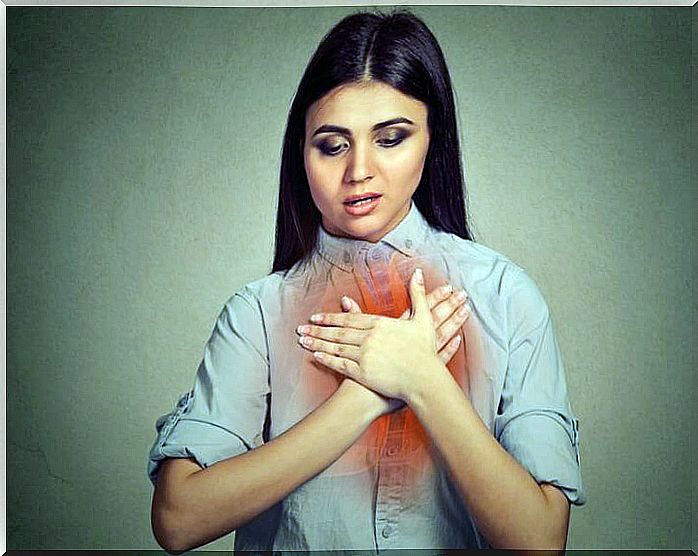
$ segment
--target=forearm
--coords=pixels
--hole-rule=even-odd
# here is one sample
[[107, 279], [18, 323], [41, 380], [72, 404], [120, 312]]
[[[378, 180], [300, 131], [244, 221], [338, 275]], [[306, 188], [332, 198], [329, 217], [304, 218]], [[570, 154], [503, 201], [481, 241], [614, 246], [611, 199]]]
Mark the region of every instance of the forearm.
[[234, 530], [273, 505], [334, 462], [356, 441], [378, 415], [373, 404], [366, 403], [366, 397], [355, 396], [353, 389], [340, 387], [338, 391], [314, 411], [286, 432], [260, 447], [188, 475], [177, 490], [176, 499], [169, 504], [168, 513], [169, 545], [177, 552], [200, 546]]
[[496, 548], [537, 549], [563, 549], [566, 541], [567, 516], [561, 519], [559, 507], [553, 508], [546, 493], [523, 467], [502, 448], [479, 417], [458, 385], [445, 368], [437, 368], [435, 362], [434, 379], [424, 391], [416, 392], [408, 402], [438, 450], [461, 497], [476, 523], [490, 544]]

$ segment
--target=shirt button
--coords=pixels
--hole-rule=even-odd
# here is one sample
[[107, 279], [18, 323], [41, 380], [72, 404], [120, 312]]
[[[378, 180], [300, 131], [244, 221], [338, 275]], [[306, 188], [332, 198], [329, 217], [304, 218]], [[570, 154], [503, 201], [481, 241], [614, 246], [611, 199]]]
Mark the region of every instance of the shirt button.
[[405, 245], [407, 249], [411, 249], [413, 244], [413, 242], [409, 239], [408, 238], [405, 242]]
[[343, 259], [345, 263], [349, 264], [351, 261], [351, 256], [349, 252], [345, 251], [343, 255]]
[[386, 453], [386, 454], [388, 457], [392, 457], [396, 455], [399, 451], [399, 449], [395, 446], [391, 446], [387, 448]]
[[371, 258], [375, 261], [379, 260], [381, 257], [381, 253], [377, 250], [375, 250], [371, 252]]
[[389, 538], [393, 531], [393, 527], [389, 525], [386, 525], [388, 526], [384, 527], [381, 533], [382, 537], [387, 539], [388, 538]]

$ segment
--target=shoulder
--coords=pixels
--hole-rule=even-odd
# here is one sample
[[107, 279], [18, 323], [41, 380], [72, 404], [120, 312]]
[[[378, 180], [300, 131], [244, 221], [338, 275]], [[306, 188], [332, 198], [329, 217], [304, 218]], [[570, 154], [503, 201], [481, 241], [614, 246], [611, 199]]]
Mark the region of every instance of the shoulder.
[[447, 261], [453, 272], [458, 273], [466, 290], [478, 293], [480, 298], [485, 298], [498, 305], [515, 320], [526, 314], [527, 318], [542, 319], [548, 315], [548, 306], [540, 289], [535, 281], [524, 267], [504, 254], [482, 244], [461, 238], [453, 234], [432, 230], [428, 238], [432, 244], [429, 248], [439, 252]]
[[229, 296], [225, 304], [227, 308], [236, 308], [242, 305], [246, 305], [253, 309], [257, 309], [270, 298], [278, 299], [280, 289], [284, 281], [284, 274], [281, 272], [276, 272], [255, 280], [244, 285]]
[[467, 281], [476, 284], [485, 284], [490, 289], [494, 288], [498, 294], [505, 295], [522, 280], [526, 279], [527, 275], [525, 270], [517, 263], [511, 260], [508, 256], [485, 245], [470, 240], [464, 239], [454, 234], [432, 229], [427, 237], [427, 249], [432, 252], [437, 253], [448, 260], [449, 264], [468, 277]]

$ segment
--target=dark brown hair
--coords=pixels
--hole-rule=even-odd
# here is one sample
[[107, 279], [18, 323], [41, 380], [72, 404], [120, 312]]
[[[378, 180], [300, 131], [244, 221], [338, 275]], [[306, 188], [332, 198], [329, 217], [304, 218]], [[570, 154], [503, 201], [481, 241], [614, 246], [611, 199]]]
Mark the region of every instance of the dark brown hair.
[[348, 83], [372, 80], [383, 82], [427, 105], [430, 142], [421, 179], [412, 200], [432, 227], [473, 240], [466, 214], [464, 184], [452, 86], [443, 54], [434, 36], [421, 20], [408, 11], [399, 10], [389, 14], [362, 12], [346, 16], [326, 34], [306, 67], [290, 109], [283, 143], [276, 225], [275, 252], [272, 272], [287, 270], [310, 253], [314, 248], [321, 216], [312, 199], [303, 162], [303, 149], [306, 110], [335, 87]]

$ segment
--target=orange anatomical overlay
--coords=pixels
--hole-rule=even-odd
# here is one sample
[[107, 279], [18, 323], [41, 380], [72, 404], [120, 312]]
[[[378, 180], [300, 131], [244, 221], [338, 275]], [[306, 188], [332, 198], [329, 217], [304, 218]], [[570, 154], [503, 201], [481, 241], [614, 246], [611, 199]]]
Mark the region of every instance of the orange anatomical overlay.
[[[364, 312], [398, 318], [410, 307], [409, 282], [415, 268], [422, 267], [427, 293], [447, 282], [442, 274], [421, 260], [406, 257], [388, 247], [370, 251], [365, 258], [354, 266], [353, 272], [347, 273], [339, 279], [335, 278], [320, 287], [314, 286], [309, 294], [299, 305], [306, 314], [299, 315], [298, 324], [306, 321], [313, 312], [341, 312], [341, 297], [346, 295], [354, 299]], [[377, 465], [402, 462], [404, 471], [403, 484], [415, 483], [434, 462], [428, 437], [412, 410], [407, 407], [377, 419], [347, 452], [326, 471], [330, 474], [344, 474], [356, 472]], [[303, 398], [318, 405], [333, 393], [343, 378], [315, 361], [309, 351], [304, 355], [300, 378]], [[468, 374], [466, 370], [466, 353], [469, 348], [464, 332], [468, 327], [464, 326], [459, 333], [462, 341], [458, 350], [447, 366], [453, 377], [468, 395]]]

